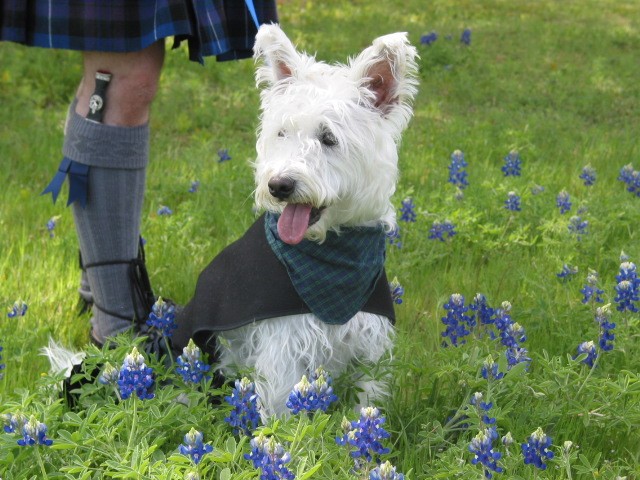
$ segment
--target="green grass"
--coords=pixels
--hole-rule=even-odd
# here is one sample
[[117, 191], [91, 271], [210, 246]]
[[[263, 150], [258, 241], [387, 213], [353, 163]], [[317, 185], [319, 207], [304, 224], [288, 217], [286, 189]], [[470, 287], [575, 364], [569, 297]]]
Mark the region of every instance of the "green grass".
[[[446, 426], [447, 418], [477, 390], [488, 392], [478, 370], [488, 353], [498, 359], [499, 349], [487, 339], [470, 341], [460, 348], [441, 348], [443, 306], [452, 293], [462, 293], [468, 300], [481, 291], [495, 308], [505, 299], [513, 304], [512, 317], [528, 331], [525, 345], [534, 359], [526, 376], [511, 375], [491, 387], [501, 436], [509, 430], [520, 443], [540, 425], [552, 436], [557, 459], [539, 478], [636, 478], [640, 473], [640, 384], [637, 354], [638, 317], [616, 314], [616, 349], [602, 355], [593, 373], [572, 359], [578, 344], [598, 336], [590, 308], [582, 304], [580, 291], [589, 268], [598, 271], [608, 302], [612, 301], [621, 250], [640, 263], [640, 202], [617, 179], [620, 168], [629, 162], [640, 168], [638, 129], [640, 122], [640, 5], [631, 0], [503, 1], [288, 1], [280, 3], [282, 27], [299, 47], [327, 61], [343, 61], [369, 44], [375, 36], [405, 30], [420, 52], [420, 88], [414, 118], [402, 141], [400, 160], [401, 176], [394, 203], [411, 195], [419, 212], [416, 224], [401, 224], [402, 248], [389, 247], [387, 269], [390, 279], [396, 275], [406, 290], [403, 304], [397, 307], [398, 348], [394, 358], [395, 394], [384, 408], [392, 437], [393, 463], [413, 478], [480, 478], [465, 447], [477, 431], [472, 417], [468, 432]], [[39, 195], [60, 162], [64, 114], [81, 75], [80, 54], [0, 44], [0, 232], [0, 304], [7, 307], [20, 297], [30, 305], [27, 315], [20, 319], [0, 318], [0, 338], [5, 376], [0, 382], [2, 406], [25, 400], [49, 365], [37, 352], [50, 336], [79, 347], [87, 341], [88, 318], [77, 316], [77, 243], [70, 209]], [[160, 90], [152, 112], [152, 147], [143, 220], [151, 279], [157, 293], [183, 303], [191, 297], [198, 274], [219, 250], [239, 236], [253, 222], [251, 169], [258, 115], [258, 93], [254, 86], [252, 62], [198, 65], [188, 62], [184, 51], [168, 52]], [[460, 202], [447, 182], [449, 157], [456, 148], [466, 153], [470, 185]], [[434, 242], [426, 239], [433, 220], [451, 219], [459, 233], [449, 243]], [[533, 468], [522, 466], [517, 445], [505, 459], [505, 478], [533, 478]], [[518, 149], [523, 160], [523, 176], [503, 178], [499, 168], [509, 150]], [[568, 219], [583, 207], [590, 232], [579, 242], [567, 232]], [[523, 211], [512, 213], [502, 208], [508, 190], [522, 195]], [[573, 210], [560, 216], [554, 196], [564, 188], [571, 194]], [[563, 284], [555, 277], [565, 262], [580, 268], [576, 279]], [[598, 171], [595, 186], [585, 188], [578, 176], [587, 163]], [[0, 469], [17, 454], [4, 439], [0, 446]], [[431, 47], [419, 46], [420, 36], [434, 30], [440, 37]], [[561, 452], [565, 439], [581, 446], [567, 454], [568, 471]], [[471, 46], [461, 45], [458, 38], [465, 27], [472, 30]], [[216, 151], [227, 147], [233, 159], [219, 165]], [[52, 239], [45, 225], [52, 216], [60, 217]], [[156, 210], [166, 204], [175, 212], [171, 217], [158, 217]], [[198, 194], [188, 193], [191, 180], [202, 182]], [[546, 187], [540, 196], [530, 193], [535, 184]]]

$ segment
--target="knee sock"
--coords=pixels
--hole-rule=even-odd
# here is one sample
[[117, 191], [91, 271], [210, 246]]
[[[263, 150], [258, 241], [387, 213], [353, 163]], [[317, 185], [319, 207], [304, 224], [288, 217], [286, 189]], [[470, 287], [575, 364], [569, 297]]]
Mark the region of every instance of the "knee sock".
[[[90, 166], [87, 203], [84, 208], [77, 203], [73, 203], [73, 213], [84, 266], [93, 302], [92, 321], [92, 337], [102, 344], [106, 338], [132, 327], [134, 319], [145, 320], [148, 314], [145, 310], [145, 304], [136, 292], [131, 277], [132, 266], [129, 262], [137, 258], [138, 254], [141, 216], [145, 186], [149, 133], [148, 125], [132, 127], [118, 127], [92, 122], [76, 114], [74, 101], [69, 111], [63, 153], [67, 158]], [[86, 285], [81, 285], [81, 293], [87, 293]]]

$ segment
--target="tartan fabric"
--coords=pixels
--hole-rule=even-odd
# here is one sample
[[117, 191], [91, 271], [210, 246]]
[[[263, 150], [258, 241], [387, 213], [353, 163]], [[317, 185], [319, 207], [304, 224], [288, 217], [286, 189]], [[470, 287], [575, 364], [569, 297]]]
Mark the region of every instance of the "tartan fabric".
[[[3, 0], [0, 7], [0, 39], [32, 46], [88, 51], [123, 52], [138, 51], [163, 38], [174, 37], [174, 48], [186, 39], [189, 49], [189, 59], [203, 63], [203, 57], [216, 55], [219, 61], [251, 57], [256, 28], [244, 0]], [[276, 0], [256, 0], [254, 3], [260, 24], [277, 22]]]
[[277, 231], [277, 215], [268, 212], [265, 217], [265, 232], [269, 244], [278, 258], [285, 266], [295, 289], [310, 310], [324, 322], [330, 324], [344, 324], [360, 311], [371, 295], [383, 270], [385, 258], [385, 235], [382, 228], [343, 228], [340, 234], [328, 231], [326, 240], [321, 244], [305, 240], [296, 245], [289, 245], [279, 239]]

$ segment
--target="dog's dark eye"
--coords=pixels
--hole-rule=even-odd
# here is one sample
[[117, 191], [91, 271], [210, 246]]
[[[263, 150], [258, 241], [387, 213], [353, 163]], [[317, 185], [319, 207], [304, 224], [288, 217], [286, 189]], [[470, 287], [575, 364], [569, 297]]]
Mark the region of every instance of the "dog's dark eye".
[[323, 145], [327, 147], [332, 147], [337, 146], [338, 142], [336, 138], [333, 133], [332, 133], [328, 130], [323, 130], [320, 134], [319, 139], [322, 144]]
[[279, 136], [277, 137], [284, 138], [285, 136], [285, 131], [283, 130], [279, 130], [277, 135]]

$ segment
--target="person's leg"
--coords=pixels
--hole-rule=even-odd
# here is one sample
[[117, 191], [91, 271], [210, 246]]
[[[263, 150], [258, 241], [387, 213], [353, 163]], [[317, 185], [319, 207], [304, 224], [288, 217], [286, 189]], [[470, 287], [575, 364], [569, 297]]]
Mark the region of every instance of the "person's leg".
[[[150, 107], [157, 89], [164, 56], [164, 44], [159, 42], [142, 51], [130, 53], [110, 53], [88, 52], [84, 53], [84, 75], [68, 117], [65, 135], [64, 155], [71, 160], [90, 166], [86, 207], [73, 203], [73, 212], [84, 266], [93, 303], [92, 334], [94, 340], [102, 344], [107, 337], [131, 328], [133, 319], [144, 321], [148, 313], [148, 303], [137, 290], [131, 274], [136, 267], [131, 263], [138, 255], [141, 215], [144, 194], [149, 136], [148, 123]], [[95, 90], [95, 74], [98, 70], [111, 72], [112, 78], [106, 93], [104, 114], [102, 123], [91, 122], [85, 118], [89, 110], [89, 99]], [[85, 285], [81, 285], [81, 292], [88, 293]]]

